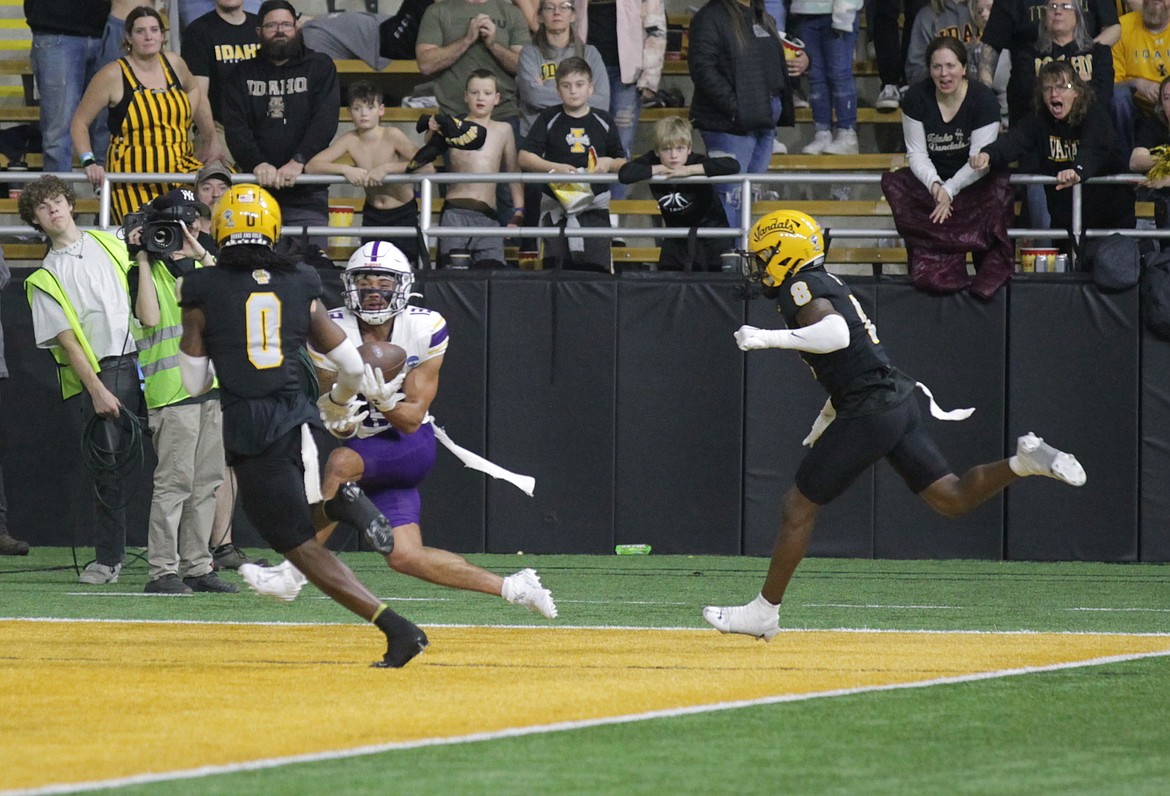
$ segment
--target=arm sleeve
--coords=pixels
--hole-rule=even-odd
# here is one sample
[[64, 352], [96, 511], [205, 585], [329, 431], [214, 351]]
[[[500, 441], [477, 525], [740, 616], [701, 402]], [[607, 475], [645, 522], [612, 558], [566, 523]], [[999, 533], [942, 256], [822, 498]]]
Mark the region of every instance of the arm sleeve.
[[[944, 183], [944, 187], [953, 199], [961, 191], [978, 180], [986, 173], [974, 170], [967, 162], [948, 180]], [[971, 135], [970, 155], [975, 155], [997, 139], [1000, 124], [997, 121], [974, 130]]]
[[936, 182], [941, 182], [936, 169], [928, 154], [924, 126], [921, 122], [908, 116], [903, 115], [903, 128], [908, 162], [913, 173], [928, 190]]
[[351, 340], [347, 339], [324, 355], [336, 366], [338, 378], [331, 392], [332, 397], [335, 403], [342, 404], [346, 403], [358, 393], [364, 372], [364, 365], [361, 356]]
[[658, 162], [657, 155], [652, 151], [643, 154], [635, 159], [629, 161], [621, 167], [618, 173], [619, 183], [628, 184], [650, 179], [653, 173], [653, 165]]
[[993, 168], [1002, 168], [1019, 159], [1029, 147], [1029, 143], [1034, 140], [1037, 121], [1034, 113], [1029, 113], [1011, 126], [1005, 135], [999, 137], [992, 143], [984, 147], [983, 151], [989, 155], [989, 165]]
[[1106, 167], [1115, 144], [1116, 138], [1111, 121], [1105, 112], [1099, 107], [1092, 107], [1082, 127], [1080, 140], [1074, 165], [1082, 180], [1097, 176], [1107, 172]]

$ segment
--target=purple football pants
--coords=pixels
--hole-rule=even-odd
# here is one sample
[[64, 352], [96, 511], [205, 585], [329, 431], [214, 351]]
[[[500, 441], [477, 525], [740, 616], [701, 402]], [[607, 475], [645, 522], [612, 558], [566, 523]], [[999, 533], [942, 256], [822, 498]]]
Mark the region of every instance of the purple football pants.
[[420, 522], [421, 505], [418, 487], [434, 466], [436, 454], [436, 443], [432, 425], [426, 422], [412, 435], [391, 429], [373, 437], [349, 440], [346, 445], [361, 455], [364, 462], [364, 475], [358, 484], [394, 527]]

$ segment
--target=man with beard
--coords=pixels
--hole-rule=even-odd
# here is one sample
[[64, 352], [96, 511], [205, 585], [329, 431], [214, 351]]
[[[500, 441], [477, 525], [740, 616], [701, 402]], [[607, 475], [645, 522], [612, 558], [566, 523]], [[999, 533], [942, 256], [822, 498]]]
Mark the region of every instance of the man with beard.
[[1118, 135], [1120, 147], [1127, 153], [1133, 150], [1136, 114], [1153, 115], [1153, 109], [1160, 105], [1159, 86], [1166, 73], [1167, 60], [1170, 56], [1170, 41], [1165, 40], [1165, 33], [1170, 24], [1170, 3], [1166, 0], [1146, 0], [1140, 9], [1121, 16], [1121, 36], [1112, 48], [1114, 79], [1113, 122]]
[[[267, 0], [260, 6], [258, 31], [261, 43], [258, 57], [240, 64], [224, 85], [222, 113], [226, 142], [241, 171], [252, 172], [260, 185], [270, 190], [282, 209], [285, 229], [291, 234], [303, 226], [325, 226], [328, 221], [328, 185], [296, 185], [308, 160], [328, 146], [337, 132], [341, 93], [335, 66], [329, 56], [306, 49], [297, 26], [298, 13], [288, 0]], [[324, 247], [324, 239], [314, 240]]]

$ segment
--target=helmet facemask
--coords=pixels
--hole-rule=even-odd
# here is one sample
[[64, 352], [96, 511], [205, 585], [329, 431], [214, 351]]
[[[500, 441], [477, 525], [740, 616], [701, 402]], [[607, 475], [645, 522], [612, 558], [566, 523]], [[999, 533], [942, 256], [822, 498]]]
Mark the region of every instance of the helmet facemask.
[[379, 267], [349, 269], [342, 274], [345, 306], [365, 322], [372, 325], [382, 325], [406, 309], [410, 298], [414, 280], [414, 273]]

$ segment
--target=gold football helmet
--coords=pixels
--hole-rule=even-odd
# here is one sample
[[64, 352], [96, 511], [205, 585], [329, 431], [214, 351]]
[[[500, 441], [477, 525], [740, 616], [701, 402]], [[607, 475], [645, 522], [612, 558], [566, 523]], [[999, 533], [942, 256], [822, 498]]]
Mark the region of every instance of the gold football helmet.
[[778, 287], [789, 275], [822, 262], [825, 256], [825, 240], [823, 231], [817, 221], [805, 213], [792, 210], [781, 210], [767, 214], [757, 221], [750, 232], [748, 241], [749, 261], [747, 265], [749, 278], [759, 282], [766, 287]]
[[212, 234], [219, 248], [239, 244], [261, 244], [272, 247], [280, 237], [282, 216], [279, 205], [268, 191], [256, 184], [236, 184], [217, 201], [213, 210]]

